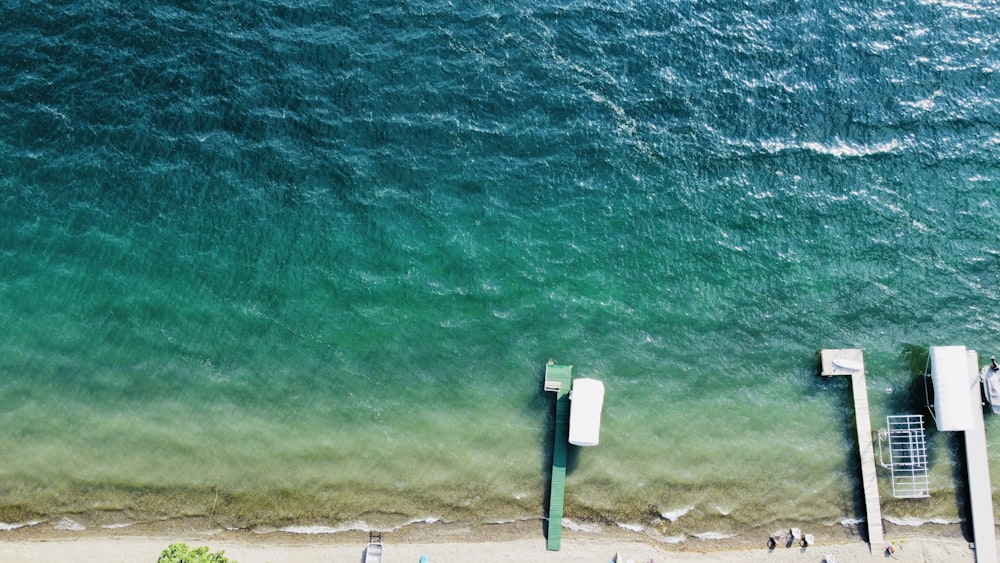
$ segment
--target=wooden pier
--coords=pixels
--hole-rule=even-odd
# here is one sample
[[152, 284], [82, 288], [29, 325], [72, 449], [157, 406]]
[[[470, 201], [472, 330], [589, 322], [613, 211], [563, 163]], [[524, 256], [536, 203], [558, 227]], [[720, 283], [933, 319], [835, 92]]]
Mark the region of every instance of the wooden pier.
[[964, 432], [965, 445], [975, 553], [977, 563], [997, 563], [997, 546], [993, 505], [982, 402], [979, 386], [978, 354], [971, 350], [967, 352], [970, 385], [973, 389], [971, 403], [973, 422], [972, 428]]
[[880, 502], [878, 487], [866, 381], [862, 349], [823, 349], [821, 353], [821, 375], [827, 377], [845, 375], [851, 376], [861, 467], [861, 474], [866, 510], [866, 521], [870, 548], [873, 554], [880, 553], [884, 543]]
[[569, 431], [569, 394], [572, 378], [572, 366], [562, 366], [549, 362], [546, 367], [544, 386], [544, 391], [556, 392], [555, 422], [549, 503], [549, 510], [547, 526], [547, 550], [558, 551], [561, 546], [561, 538]]

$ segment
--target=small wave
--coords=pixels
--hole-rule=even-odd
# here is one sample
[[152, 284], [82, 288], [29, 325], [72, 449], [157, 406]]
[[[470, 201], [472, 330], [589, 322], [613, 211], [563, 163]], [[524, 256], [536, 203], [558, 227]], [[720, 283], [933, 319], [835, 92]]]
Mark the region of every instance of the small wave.
[[914, 517], [898, 517], [882, 516], [885, 520], [896, 525], [914, 527], [926, 524], [955, 524], [961, 522], [958, 520], [952, 520], [944, 518], [938, 518], [922, 519]]
[[[275, 529], [263, 528], [257, 531], [260, 533], [267, 533], [275, 531], [287, 533], [309, 535], [324, 535], [355, 531], [359, 531], [366, 532], [374, 529], [370, 525], [363, 521], [351, 521], [338, 526], [318, 525], [301, 525], [287, 526]], [[434, 524], [441, 519], [434, 517], [426, 517], [428, 518], [413, 519], [402, 524], [393, 527], [380, 529], [386, 532], [392, 532], [414, 524]]]
[[596, 533], [600, 532], [600, 526], [597, 524], [587, 524], [575, 522], [567, 518], [563, 518], [562, 524], [563, 528], [579, 532]]
[[79, 523], [69, 518], [65, 517], [55, 524], [54, 528], [58, 530], [69, 531], [81, 531], [86, 529], [86, 527]]
[[718, 532], [713, 532], [708, 532], [694, 534], [694, 537], [704, 540], [718, 540], [729, 539], [735, 537], [735, 535]]
[[288, 527], [279, 528], [278, 531], [295, 534], [314, 535], [333, 534], [348, 531], [360, 530], [360, 528], [348, 527], [312, 526], [286, 526]]
[[725, 516], [729, 516], [732, 511], [732, 507], [726, 507], [718, 505], [712, 506], [720, 515]]
[[786, 142], [778, 140], [761, 142], [759, 146], [763, 150], [771, 154], [776, 154], [789, 151], [807, 151], [819, 154], [845, 158], [850, 157], [859, 157], [883, 154], [889, 154], [897, 152], [904, 147], [903, 143], [895, 139], [886, 142], [866, 144], [849, 143], [839, 139], [831, 143], [813, 142]]
[[489, 520], [484, 523], [492, 525], [498, 525], [513, 524], [523, 522], [537, 521], [537, 517], [524, 517], [522, 518], [515, 518], [505, 519]]
[[647, 532], [651, 538], [658, 542], [662, 543], [673, 544], [677, 544], [682, 542], [686, 539], [686, 535], [669, 536], [665, 536], [654, 531]]
[[257, 530], [257, 533], [264, 534], [274, 532], [282, 532], [296, 534], [312, 535], [331, 534], [353, 531], [371, 531], [370, 525], [363, 521], [351, 521], [338, 526], [316, 525], [309, 526], [299, 525], [288, 526], [276, 529], [270, 528], [262, 528]]
[[117, 523], [115, 524], [109, 524], [100, 526], [103, 529], [119, 529], [131, 527], [134, 523]]
[[36, 525], [40, 523], [40, 521], [31, 521], [29, 522], [19, 523], [9, 524], [11, 523], [0, 522], [0, 531], [10, 531], [18, 529], [25, 527], [31, 527]]
[[693, 505], [689, 505], [678, 509], [662, 512], [661, 515], [664, 519], [674, 522], [692, 510], [694, 507]]
[[841, 526], [848, 527], [858, 525], [866, 520], [863, 518], [846, 518], [840, 521]]
[[630, 523], [626, 523], [616, 522], [618, 527], [629, 531], [636, 532], [641, 532], [645, 531], [645, 526], [640, 524]]
[[420, 519], [412, 519], [408, 521], [401, 525], [392, 528], [388, 531], [394, 531], [402, 528], [408, 526], [415, 524], [433, 524], [439, 522], [441, 518], [435, 517], [428, 517]]
[[935, 100], [936, 96], [931, 96], [933, 97], [912, 101], [901, 101], [900, 105], [926, 111], [933, 110], [936, 104]]

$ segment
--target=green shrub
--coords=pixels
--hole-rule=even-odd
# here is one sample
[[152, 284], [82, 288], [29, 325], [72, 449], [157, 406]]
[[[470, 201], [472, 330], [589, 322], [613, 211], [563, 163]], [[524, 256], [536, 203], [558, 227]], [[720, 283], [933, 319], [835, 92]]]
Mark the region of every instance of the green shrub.
[[234, 560], [231, 560], [225, 557], [223, 551], [213, 553], [209, 553], [209, 547], [201, 547], [193, 549], [184, 543], [174, 543], [162, 552], [156, 563], [238, 563]]

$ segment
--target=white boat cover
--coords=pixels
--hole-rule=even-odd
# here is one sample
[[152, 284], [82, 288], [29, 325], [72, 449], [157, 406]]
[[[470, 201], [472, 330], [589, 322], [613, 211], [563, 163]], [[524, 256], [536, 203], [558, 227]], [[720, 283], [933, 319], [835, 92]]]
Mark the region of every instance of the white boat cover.
[[1000, 371], [993, 370], [989, 365], [982, 370], [982, 376], [986, 389], [987, 398], [994, 414], [1000, 414]]
[[965, 346], [932, 346], [929, 350], [934, 396], [934, 417], [939, 431], [966, 431], [973, 427], [973, 418], [969, 406], [972, 401], [971, 388], [974, 383], [969, 380], [968, 359]]
[[581, 378], [573, 380], [571, 396], [569, 430], [569, 443], [579, 446], [596, 446], [599, 442], [599, 435], [604, 396], [604, 386], [601, 381], [587, 378]]

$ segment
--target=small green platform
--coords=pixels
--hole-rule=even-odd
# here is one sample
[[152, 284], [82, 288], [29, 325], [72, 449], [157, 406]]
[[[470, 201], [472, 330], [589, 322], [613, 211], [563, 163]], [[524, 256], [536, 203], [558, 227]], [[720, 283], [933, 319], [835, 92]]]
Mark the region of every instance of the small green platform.
[[553, 448], [547, 540], [547, 549], [553, 551], [560, 550], [566, 473], [569, 426], [569, 395], [572, 377], [572, 366], [565, 366], [549, 363], [546, 367], [544, 390], [556, 393], [555, 429]]

